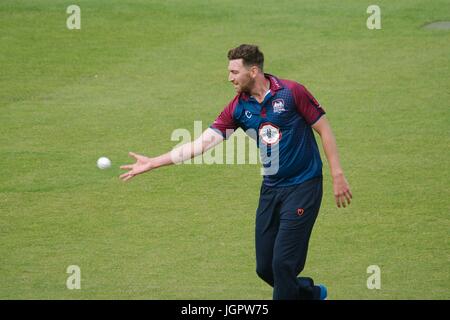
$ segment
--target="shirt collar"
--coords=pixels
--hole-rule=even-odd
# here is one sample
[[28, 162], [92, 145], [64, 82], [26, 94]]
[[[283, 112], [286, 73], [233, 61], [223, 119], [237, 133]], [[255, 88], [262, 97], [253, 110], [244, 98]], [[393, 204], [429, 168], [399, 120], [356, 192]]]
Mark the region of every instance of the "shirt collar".
[[270, 89], [272, 94], [275, 94], [275, 92], [282, 89], [283, 87], [283, 86], [278, 78], [270, 74], [266, 74], [265, 72], [265, 76], [270, 82]]

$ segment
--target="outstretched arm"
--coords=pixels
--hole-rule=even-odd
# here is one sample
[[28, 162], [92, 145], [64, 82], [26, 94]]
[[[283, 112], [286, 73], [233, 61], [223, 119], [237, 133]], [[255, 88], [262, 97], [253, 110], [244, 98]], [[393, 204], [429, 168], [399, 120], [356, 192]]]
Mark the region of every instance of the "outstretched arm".
[[353, 196], [340, 164], [336, 142], [328, 121], [324, 115], [311, 127], [318, 132], [321, 137], [323, 147], [330, 167], [331, 174], [333, 181], [333, 185], [335, 200], [338, 207], [349, 205]]
[[181, 163], [205, 152], [223, 141], [222, 135], [210, 128], [207, 128], [201, 135], [201, 136], [194, 141], [175, 148], [171, 151], [157, 157], [151, 158], [131, 152], [128, 154], [136, 160], [135, 164], [124, 165], [120, 167], [121, 169], [130, 170], [119, 177], [124, 181], [128, 181], [135, 176], [160, 167], [177, 163]]

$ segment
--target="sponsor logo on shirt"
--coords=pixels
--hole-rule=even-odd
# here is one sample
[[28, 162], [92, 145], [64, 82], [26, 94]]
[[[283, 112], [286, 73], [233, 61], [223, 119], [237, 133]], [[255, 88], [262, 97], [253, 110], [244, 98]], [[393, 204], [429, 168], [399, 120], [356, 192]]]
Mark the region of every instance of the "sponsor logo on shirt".
[[260, 126], [259, 130], [259, 134], [260, 138], [264, 144], [270, 145], [274, 145], [278, 143], [280, 141], [281, 137], [281, 132], [278, 127], [270, 123], [264, 123]]
[[272, 103], [274, 113], [280, 113], [286, 111], [285, 106], [284, 100], [282, 99], [275, 99]]

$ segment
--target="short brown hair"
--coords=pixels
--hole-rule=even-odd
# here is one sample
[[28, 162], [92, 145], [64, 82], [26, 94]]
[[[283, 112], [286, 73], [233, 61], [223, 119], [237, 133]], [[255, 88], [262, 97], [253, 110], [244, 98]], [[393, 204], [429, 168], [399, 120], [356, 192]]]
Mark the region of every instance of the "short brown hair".
[[243, 59], [243, 63], [245, 67], [257, 66], [263, 72], [264, 58], [263, 54], [256, 45], [243, 44], [235, 48], [229, 50], [228, 55], [228, 59], [231, 60], [239, 59]]

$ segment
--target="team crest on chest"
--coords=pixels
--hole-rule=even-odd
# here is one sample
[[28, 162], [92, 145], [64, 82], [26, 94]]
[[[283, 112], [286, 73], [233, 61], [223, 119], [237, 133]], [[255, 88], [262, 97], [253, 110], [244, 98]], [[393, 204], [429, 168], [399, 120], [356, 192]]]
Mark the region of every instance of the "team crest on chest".
[[259, 136], [262, 142], [267, 145], [274, 145], [278, 143], [280, 141], [281, 137], [281, 132], [279, 128], [271, 123], [262, 123], [259, 129]]
[[285, 108], [285, 103], [283, 99], [275, 99], [272, 103], [274, 113], [280, 113], [287, 110]]

